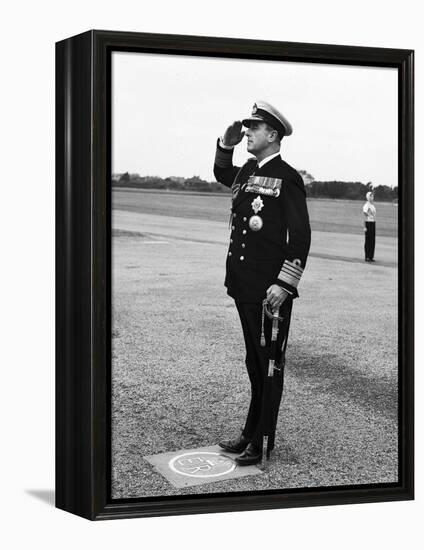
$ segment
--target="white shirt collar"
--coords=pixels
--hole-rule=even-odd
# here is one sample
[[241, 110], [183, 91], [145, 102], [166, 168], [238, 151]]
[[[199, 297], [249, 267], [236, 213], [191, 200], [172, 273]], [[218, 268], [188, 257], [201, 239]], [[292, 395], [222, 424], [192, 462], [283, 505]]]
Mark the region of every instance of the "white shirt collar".
[[274, 158], [280, 155], [280, 152], [277, 152], [266, 157], [259, 162], [258, 163], [258, 167], [261, 168], [268, 162]]

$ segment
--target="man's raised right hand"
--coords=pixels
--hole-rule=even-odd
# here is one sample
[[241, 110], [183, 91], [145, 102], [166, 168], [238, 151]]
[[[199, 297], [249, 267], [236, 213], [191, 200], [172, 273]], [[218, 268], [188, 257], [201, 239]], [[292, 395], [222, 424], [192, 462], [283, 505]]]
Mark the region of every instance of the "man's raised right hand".
[[234, 121], [233, 124], [228, 127], [225, 132], [223, 137], [223, 141], [224, 145], [229, 146], [234, 146], [241, 142], [242, 138], [244, 137], [245, 133], [242, 129], [242, 125], [241, 121]]

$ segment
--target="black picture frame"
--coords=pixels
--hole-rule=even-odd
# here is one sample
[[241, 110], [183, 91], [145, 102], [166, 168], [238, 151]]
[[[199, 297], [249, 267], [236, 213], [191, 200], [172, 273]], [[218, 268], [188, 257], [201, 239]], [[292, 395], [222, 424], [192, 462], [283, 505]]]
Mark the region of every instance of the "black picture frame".
[[[100, 31], [93, 30], [56, 43], [56, 507], [92, 520], [116, 518], [202, 513], [403, 500], [413, 499], [413, 368], [414, 270], [413, 207], [414, 149], [413, 50], [408, 50], [190, 36]], [[110, 497], [110, 360], [111, 352], [110, 321], [111, 202], [109, 193], [111, 141], [110, 134], [110, 58], [113, 51], [140, 52], [229, 58], [303, 62], [398, 68], [399, 128], [399, 262], [398, 277], [399, 299], [399, 483], [394, 484], [245, 493], [135, 499], [115, 502]]]

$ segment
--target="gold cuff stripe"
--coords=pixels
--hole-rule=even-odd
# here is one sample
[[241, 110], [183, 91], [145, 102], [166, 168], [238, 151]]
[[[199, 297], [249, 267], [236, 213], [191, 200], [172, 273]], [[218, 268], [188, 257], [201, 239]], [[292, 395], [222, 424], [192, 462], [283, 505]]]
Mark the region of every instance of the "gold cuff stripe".
[[301, 277], [302, 276], [289, 270], [283, 267], [280, 272], [280, 275], [286, 274], [288, 276], [293, 277], [299, 280], [300, 280]]
[[280, 272], [279, 276], [278, 277], [279, 280], [288, 284], [296, 288], [297, 288], [299, 281], [299, 279], [291, 276], [286, 273]]
[[285, 260], [278, 277], [279, 281], [285, 282], [297, 288], [299, 282], [303, 273], [303, 269], [296, 263], [292, 262], [288, 260]]
[[298, 277], [299, 278], [302, 276], [303, 272], [304, 271], [293, 269], [291, 266], [285, 265], [282, 266], [282, 271], [286, 271], [288, 273]]
[[303, 273], [303, 268], [297, 263], [292, 262], [286, 259], [283, 265], [291, 268], [297, 271], [301, 274]]

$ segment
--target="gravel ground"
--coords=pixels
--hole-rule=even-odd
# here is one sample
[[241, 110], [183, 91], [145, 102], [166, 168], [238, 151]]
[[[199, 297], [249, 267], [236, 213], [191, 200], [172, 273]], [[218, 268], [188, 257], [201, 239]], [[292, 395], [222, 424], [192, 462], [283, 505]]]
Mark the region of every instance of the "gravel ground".
[[[196, 242], [176, 236], [175, 231], [159, 236], [128, 231], [114, 231], [113, 243], [112, 432], [112, 496], [116, 498], [190, 494], [393, 482], [397, 481], [397, 270], [392, 267], [311, 257], [302, 282], [301, 297], [295, 304], [287, 357], [285, 387], [273, 457], [265, 474], [182, 489], [174, 488], [144, 460], [143, 456], [168, 451], [212, 445], [224, 437], [238, 434], [243, 423], [249, 399], [249, 384], [244, 365], [243, 341], [235, 308], [223, 286], [226, 245], [214, 243], [210, 224]], [[222, 223], [215, 222], [217, 232], [222, 231]]]

